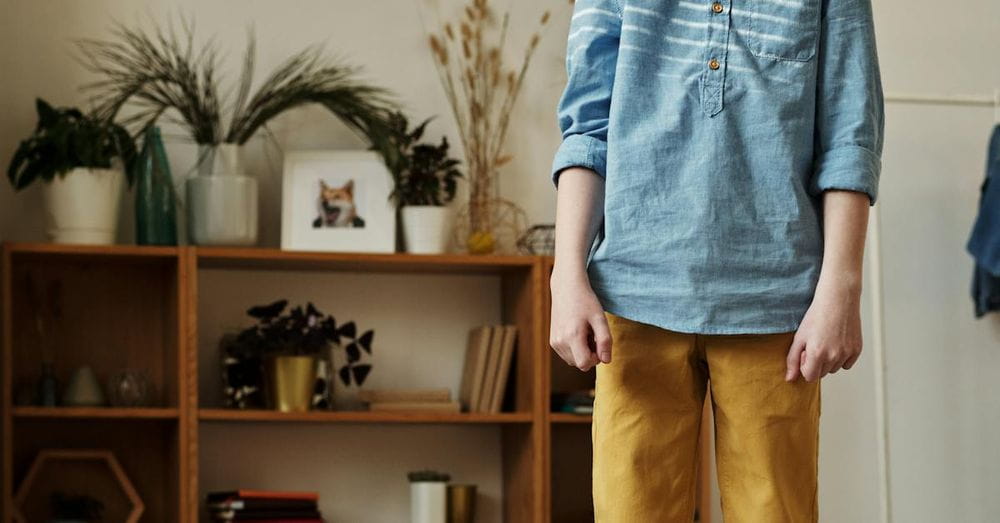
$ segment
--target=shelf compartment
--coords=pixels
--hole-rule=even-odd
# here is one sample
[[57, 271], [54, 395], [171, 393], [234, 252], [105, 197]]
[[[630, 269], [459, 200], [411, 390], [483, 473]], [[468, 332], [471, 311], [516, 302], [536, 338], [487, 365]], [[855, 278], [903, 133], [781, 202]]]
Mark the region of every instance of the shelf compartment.
[[265, 248], [198, 247], [195, 251], [199, 267], [208, 269], [263, 270], [300, 271], [311, 270], [361, 272], [473, 274], [497, 274], [515, 271], [531, 270], [538, 258], [532, 256], [504, 255], [471, 255], [453, 254], [431, 255], [396, 253], [388, 254], [287, 251]]
[[533, 420], [530, 412], [512, 412], [491, 414], [477, 413], [400, 412], [378, 411], [313, 411], [301, 413], [286, 413], [268, 410], [204, 409], [199, 409], [199, 420], [204, 421], [237, 422], [296, 422], [319, 423], [431, 423], [452, 424], [475, 423], [529, 423]]
[[127, 419], [176, 420], [179, 416], [179, 408], [131, 408], [109, 407], [45, 407], [19, 406], [12, 409], [13, 418], [71, 419]]

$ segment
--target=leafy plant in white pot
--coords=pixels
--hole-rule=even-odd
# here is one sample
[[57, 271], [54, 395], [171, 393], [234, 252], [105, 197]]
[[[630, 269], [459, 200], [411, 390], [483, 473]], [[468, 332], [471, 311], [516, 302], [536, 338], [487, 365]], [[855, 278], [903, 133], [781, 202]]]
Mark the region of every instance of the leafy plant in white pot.
[[41, 99], [36, 99], [38, 122], [32, 135], [20, 143], [8, 167], [8, 179], [18, 192], [39, 180], [46, 182], [43, 191], [45, 204], [46, 232], [52, 242], [79, 244], [113, 244], [116, 236], [120, 195], [125, 181], [132, 185], [137, 154], [135, 144], [126, 130], [109, 119], [85, 114], [77, 108], [55, 108]]
[[420, 143], [430, 118], [410, 131], [408, 119], [401, 113], [397, 112], [392, 115], [390, 137], [381, 153], [394, 179], [394, 189], [390, 196], [399, 210], [406, 252], [420, 254], [437, 254], [446, 252], [450, 235], [451, 212], [447, 205], [455, 198], [458, 178], [464, 177], [457, 167], [461, 163], [449, 156], [449, 143], [446, 137], [442, 137], [440, 144]]
[[[386, 91], [358, 80], [357, 69], [326, 59], [318, 47], [310, 47], [284, 60], [253, 92], [256, 46], [254, 36], [250, 35], [234, 100], [225, 101], [219, 96], [217, 49], [210, 44], [201, 49], [194, 49], [192, 24], [184, 19], [182, 35], [158, 27], [152, 34], [117, 24], [113, 32], [118, 41], [82, 40], [84, 64], [103, 78], [87, 87], [96, 91], [99, 110], [106, 114], [115, 114], [128, 102], [136, 109], [126, 122], [149, 126], [167, 112], [173, 121], [184, 127], [199, 149], [197, 175], [187, 180], [187, 204], [190, 241], [202, 245], [251, 245], [257, 242], [257, 181], [244, 170], [242, 158], [243, 146], [272, 119], [291, 109], [310, 104], [320, 104], [371, 143], [381, 142], [388, 131], [387, 118], [393, 107]], [[224, 124], [223, 107], [231, 113]]]

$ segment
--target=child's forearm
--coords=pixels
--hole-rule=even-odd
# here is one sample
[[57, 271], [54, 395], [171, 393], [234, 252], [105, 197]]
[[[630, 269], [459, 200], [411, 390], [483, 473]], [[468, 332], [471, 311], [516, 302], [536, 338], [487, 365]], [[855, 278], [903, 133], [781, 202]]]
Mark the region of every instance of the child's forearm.
[[552, 276], [569, 280], [586, 278], [586, 259], [600, 226], [603, 216], [604, 190], [604, 180], [594, 171], [584, 168], [575, 167], [566, 169], [560, 174], [557, 195], [557, 209], [555, 239], [555, 264]]
[[835, 289], [860, 294], [862, 284], [863, 256], [870, 205], [868, 196], [862, 192], [843, 190], [826, 190], [823, 196], [824, 251], [818, 290]]

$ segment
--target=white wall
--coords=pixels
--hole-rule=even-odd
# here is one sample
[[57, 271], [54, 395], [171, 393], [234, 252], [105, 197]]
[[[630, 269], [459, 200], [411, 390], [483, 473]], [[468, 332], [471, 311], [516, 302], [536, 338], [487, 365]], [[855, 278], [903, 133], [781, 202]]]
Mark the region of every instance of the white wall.
[[[972, 266], [963, 246], [973, 219], [992, 116], [992, 110], [890, 105], [881, 197], [886, 349], [888, 378], [891, 503], [896, 522], [991, 521], [1000, 510], [993, 481], [1000, 473], [1000, 401], [991, 388], [1000, 378], [1000, 315], [973, 322], [968, 287]], [[157, 18], [180, 9], [195, 14], [201, 36], [216, 34], [234, 61], [241, 53], [246, 23], [256, 22], [262, 72], [293, 52], [316, 41], [366, 67], [368, 78], [394, 89], [415, 119], [438, 114], [430, 133], [446, 133], [457, 143], [428, 53], [413, 0], [383, 0], [364, 2], [302, 0], [293, 3], [262, 0], [161, 1], [4, 0], [0, 28], [0, 157], [5, 165], [17, 143], [34, 125], [32, 98], [39, 95], [61, 104], [82, 102], [75, 88], [88, 77], [70, 58], [71, 37], [106, 35], [110, 17], [133, 22], [146, 11]], [[884, 83], [887, 92], [990, 94], [1000, 83], [1000, 4], [992, 0], [972, 0], [956, 5], [929, 0], [879, 0], [875, 6]], [[868, 348], [856, 369], [824, 380], [821, 446], [821, 501], [823, 522], [878, 521], [879, 512], [872, 325], [867, 323]], [[517, 158], [503, 173], [501, 193], [523, 205], [532, 223], [553, 220], [554, 199], [547, 168], [559, 138], [552, 112], [564, 81], [562, 53], [568, 18], [563, 10], [544, 40], [529, 85], [516, 111], [510, 146]], [[358, 147], [357, 140], [318, 109], [303, 109], [280, 119], [273, 128], [285, 149]], [[0, 239], [42, 240], [40, 197], [35, 188], [15, 197], [6, 184], [0, 184]], [[259, 142], [248, 160], [263, 182], [262, 238], [265, 245], [278, 244], [279, 157], [272, 151], [269, 163]], [[538, 2], [518, 2], [514, 26], [522, 38], [532, 28]], [[176, 175], [184, 171], [185, 148], [170, 142]], [[224, 434], [209, 429], [205, 448], [225, 449]], [[564, 10], [566, 2], [553, 0], [548, 4]], [[871, 310], [870, 298], [865, 301], [866, 322]]]

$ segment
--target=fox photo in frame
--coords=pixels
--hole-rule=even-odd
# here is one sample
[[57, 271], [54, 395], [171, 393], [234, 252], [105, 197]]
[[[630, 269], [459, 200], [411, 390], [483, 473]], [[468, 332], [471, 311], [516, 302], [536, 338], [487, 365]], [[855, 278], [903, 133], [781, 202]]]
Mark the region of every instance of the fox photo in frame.
[[389, 198], [392, 188], [391, 176], [380, 156], [376, 152], [360, 151], [293, 151], [285, 155], [283, 177], [281, 249], [286, 250], [344, 252], [367, 252], [390, 253], [395, 251], [395, 227], [394, 210]]

